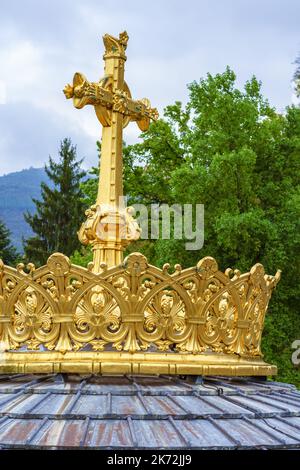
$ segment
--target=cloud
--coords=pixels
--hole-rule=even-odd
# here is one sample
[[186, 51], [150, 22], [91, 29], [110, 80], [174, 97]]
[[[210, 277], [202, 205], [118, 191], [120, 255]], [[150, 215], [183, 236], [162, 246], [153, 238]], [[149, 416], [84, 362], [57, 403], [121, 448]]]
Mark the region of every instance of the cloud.
[[[28, 103], [11, 103], [4, 106], [0, 106], [0, 120], [1, 124], [0, 145], [0, 161], [1, 169], [3, 174], [32, 166], [37, 167], [42, 167], [48, 160], [49, 155], [56, 158], [58, 154], [59, 142], [65, 137], [70, 137], [73, 143], [77, 143], [77, 153], [80, 158], [85, 157], [85, 167], [87, 168], [97, 163], [97, 155], [95, 139], [88, 136], [82, 132], [79, 133], [75, 125], [67, 120], [61, 115], [50, 116], [47, 110], [38, 108]], [[9, 159], [7, 155], [11, 156]]]
[[7, 87], [8, 101], [19, 101], [26, 97], [26, 90], [35, 85], [42, 77], [42, 51], [28, 40], [20, 40], [11, 46], [0, 51], [0, 60], [2, 64], [5, 64], [2, 74], [2, 78], [5, 82]]
[[[101, 37], [106, 31], [115, 35], [126, 28], [130, 37], [127, 53], [126, 78], [134, 98], [148, 97], [161, 113], [165, 106], [179, 99], [184, 102], [188, 99], [187, 83], [205, 76], [207, 72], [223, 72], [227, 64], [237, 73], [239, 87], [254, 74], [263, 82], [263, 92], [280, 112], [294, 99], [291, 81], [294, 69], [293, 63], [300, 47], [298, 31], [300, 4], [295, 0], [245, 0], [241, 3], [234, 0], [191, 0], [187, 3], [180, 0], [153, 0], [149, 3], [133, 0], [112, 2], [107, 0], [54, 0], [41, 4], [40, 0], [12, 0], [2, 5], [0, 25], [0, 174], [30, 166], [42, 166], [50, 154], [55, 157], [60, 139], [69, 135], [86, 159], [86, 166], [97, 165], [95, 140], [100, 138], [101, 130], [91, 106], [78, 111], [63, 96], [62, 89], [72, 78], [74, 72], [81, 71], [91, 80], [97, 80], [103, 73], [103, 45]], [[140, 133], [134, 123], [125, 128], [124, 137], [128, 143], [136, 142]]]

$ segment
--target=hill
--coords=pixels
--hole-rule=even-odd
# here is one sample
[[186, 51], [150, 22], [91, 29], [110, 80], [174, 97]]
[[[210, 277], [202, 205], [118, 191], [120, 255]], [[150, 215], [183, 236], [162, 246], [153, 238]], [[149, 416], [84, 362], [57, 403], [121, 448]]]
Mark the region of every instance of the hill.
[[16, 172], [0, 176], [0, 218], [7, 226], [11, 233], [11, 238], [12, 242], [19, 252], [22, 252], [22, 237], [27, 238], [33, 235], [30, 227], [25, 221], [23, 215], [25, 211], [35, 212], [35, 206], [31, 198], [40, 198], [40, 184], [43, 181], [49, 184], [49, 180], [43, 168], [31, 168]]

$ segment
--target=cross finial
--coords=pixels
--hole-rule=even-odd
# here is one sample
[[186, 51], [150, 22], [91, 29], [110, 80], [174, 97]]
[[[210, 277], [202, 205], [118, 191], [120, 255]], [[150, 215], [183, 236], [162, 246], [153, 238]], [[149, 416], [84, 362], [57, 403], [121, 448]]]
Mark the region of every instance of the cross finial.
[[105, 48], [105, 52], [104, 59], [107, 54], [118, 53], [124, 56], [126, 61], [125, 51], [127, 47], [127, 44], [129, 37], [126, 31], [125, 31], [121, 33], [120, 33], [118, 39], [110, 35], [106, 34], [103, 36], [103, 40]]

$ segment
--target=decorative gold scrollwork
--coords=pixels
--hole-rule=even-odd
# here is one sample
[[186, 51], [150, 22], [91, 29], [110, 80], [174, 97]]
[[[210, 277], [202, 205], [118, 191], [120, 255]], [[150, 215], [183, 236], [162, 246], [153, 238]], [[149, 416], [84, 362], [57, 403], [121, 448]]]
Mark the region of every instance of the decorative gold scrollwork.
[[101, 274], [95, 274], [88, 269], [72, 265], [67, 257], [58, 252], [50, 256], [46, 265], [36, 270], [33, 265], [28, 265], [27, 272], [22, 264], [16, 269], [5, 266], [0, 260], [0, 343], [7, 352], [20, 348], [39, 350], [78, 351], [88, 347], [95, 351], [104, 351], [108, 348], [132, 353], [142, 350], [181, 352], [196, 354], [203, 351], [252, 357], [261, 356], [260, 345], [265, 315], [272, 291], [280, 277], [280, 271], [274, 276], [266, 275], [262, 265], [257, 264], [246, 274], [228, 269], [225, 274], [219, 271], [216, 261], [210, 257], [203, 258], [195, 268], [183, 270], [177, 264], [173, 274], [169, 274], [169, 266], [165, 265], [162, 270], [148, 264], [147, 259], [141, 253], [133, 253], [126, 258], [122, 266], [102, 270]]

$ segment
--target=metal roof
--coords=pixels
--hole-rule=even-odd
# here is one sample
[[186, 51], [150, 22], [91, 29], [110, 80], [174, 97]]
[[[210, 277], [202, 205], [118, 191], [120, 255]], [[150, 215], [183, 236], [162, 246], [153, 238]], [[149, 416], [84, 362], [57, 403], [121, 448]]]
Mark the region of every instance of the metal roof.
[[179, 378], [175, 376], [87, 376], [54, 374], [45, 376], [28, 375], [0, 376], [0, 448], [26, 448], [53, 449], [62, 448], [131, 449], [177, 449], [300, 448], [300, 393], [293, 385], [247, 378]]

